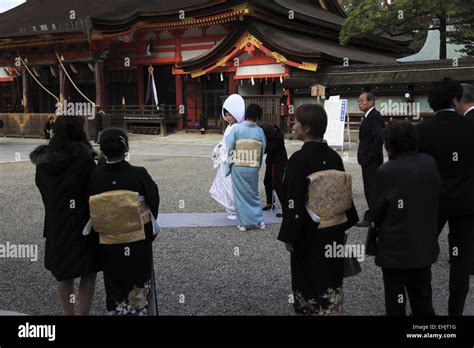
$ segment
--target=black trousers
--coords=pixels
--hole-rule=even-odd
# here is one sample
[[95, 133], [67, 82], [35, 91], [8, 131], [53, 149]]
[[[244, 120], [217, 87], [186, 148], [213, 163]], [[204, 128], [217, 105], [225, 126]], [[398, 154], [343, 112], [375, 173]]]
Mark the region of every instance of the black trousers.
[[474, 216], [470, 215], [451, 216], [445, 215], [438, 215], [438, 234], [440, 234], [447, 221], [449, 225], [449, 232], [448, 237], [450, 261], [449, 290], [448, 311], [449, 315], [462, 315], [464, 310], [465, 302], [469, 289], [470, 275], [473, 268], [474, 258]]
[[286, 166], [286, 162], [283, 163], [275, 162], [272, 163], [267, 163], [266, 167], [264, 179], [264, 185], [266, 194], [267, 204], [272, 204], [273, 191], [274, 189], [276, 193], [281, 204], [281, 196], [282, 182]]
[[432, 303], [431, 270], [431, 266], [426, 268], [416, 269], [390, 269], [382, 268], [385, 293], [385, 298], [386, 314], [389, 316], [406, 316], [407, 292], [413, 316], [434, 316], [435, 314]]
[[383, 157], [382, 160], [378, 159], [371, 159], [367, 165], [362, 167], [362, 173], [364, 189], [364, 193], [367, 201], [368, 209], [364, 215], [364, 221], [371, 222], [371, 208], [373, 204], [374, 197], [373, 196], [375, 186], [375, 182], [376, 172], [379, 166], [383, 165]]

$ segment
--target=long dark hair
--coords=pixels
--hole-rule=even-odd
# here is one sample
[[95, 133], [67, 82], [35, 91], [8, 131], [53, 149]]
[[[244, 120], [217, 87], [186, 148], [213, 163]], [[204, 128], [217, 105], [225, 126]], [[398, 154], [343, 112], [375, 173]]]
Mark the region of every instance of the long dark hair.
[[81, 143], [87, 146], [92, 150], [92, 146], [91, 146], [84, 128], [85, 121], [83, 117], [77, 116], [59, 116], [56, 120], [54, 124], [53, 131], [53, 136], [51, 140], [49, 145], [54, 148], [67, 148], [76, 143]]

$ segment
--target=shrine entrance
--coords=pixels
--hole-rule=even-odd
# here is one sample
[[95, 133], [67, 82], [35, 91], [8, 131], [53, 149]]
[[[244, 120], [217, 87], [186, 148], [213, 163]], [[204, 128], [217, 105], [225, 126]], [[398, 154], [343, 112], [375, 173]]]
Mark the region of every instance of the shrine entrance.
[[187, 82], [186, 87], [186, 92], [187, 128], [203, 128], [213, 130], [219, 130], [223, 128], [222, 108], [223, 102], [222, 97], [227, 95], [227, 85], [226, 80], [221, 81], [218, 74], [210, 74], [199, 79], [195, 79]]

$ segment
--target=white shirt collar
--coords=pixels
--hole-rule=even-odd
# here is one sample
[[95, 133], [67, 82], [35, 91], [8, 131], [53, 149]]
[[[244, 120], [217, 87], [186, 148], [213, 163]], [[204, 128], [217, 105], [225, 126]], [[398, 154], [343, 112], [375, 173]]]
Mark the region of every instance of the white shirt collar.
[[464, 114], [465, 117], [469, 112], [470, 112], [474, 110], [474, 106], [472, 106], [467, 110], [466, 111]]
[[448, 109], [444, 109], [438, 110], [438, 111], [433, 114], [436, 115], [441, 112], [450, 111], [455, 112], [457, 111], [453, 108], [446, 108]]
[[366, 112], [364, 117], [366, 118], [369, 114], [375, 107], [375, 106], [371, 108]]
[[125, 160], [125, 158], [123, 158], [123, 159], [115, 161], [112, 161], [106, 160], [107, 165], [108, 164], [116, 164], [121, 162]]

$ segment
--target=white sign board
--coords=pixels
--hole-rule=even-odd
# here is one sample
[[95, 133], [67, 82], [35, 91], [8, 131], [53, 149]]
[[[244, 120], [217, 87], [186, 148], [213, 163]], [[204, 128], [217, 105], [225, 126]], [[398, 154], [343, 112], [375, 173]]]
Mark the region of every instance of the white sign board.
[[343, 149], [344, 143], [344, 134], [346, 117], [347, 105], [347, 100], [343, 100], [338, 98], [331, 98], [325, 101], [324, 108], [327, 114], [328, 118], [328, 123], [327, 128], [324, 139], [326, 140], [329, 146]]

